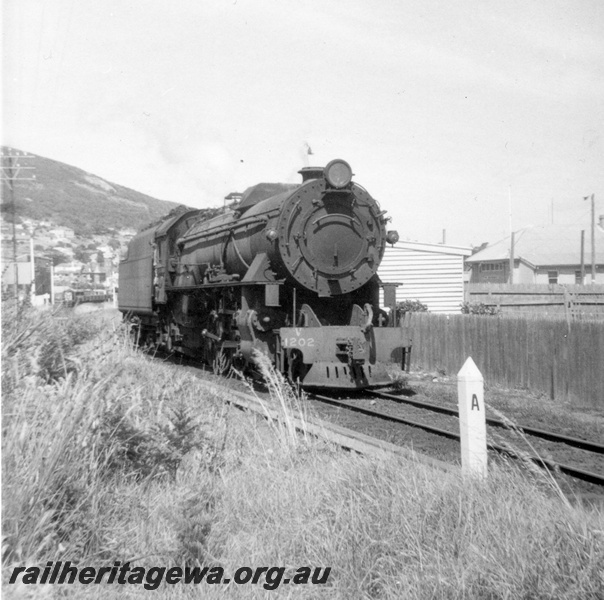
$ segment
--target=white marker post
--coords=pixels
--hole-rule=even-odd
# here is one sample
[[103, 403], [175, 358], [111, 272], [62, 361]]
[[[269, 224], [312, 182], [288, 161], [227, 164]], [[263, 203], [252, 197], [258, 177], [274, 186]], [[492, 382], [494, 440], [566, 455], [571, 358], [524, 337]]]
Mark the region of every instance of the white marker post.
[[487, 474], [486, 419], [485, 414], [483, 376], [470, 356], [458, 374], [458, 396], [461, 442], [462, 473], [478, 475], [485, 478]]

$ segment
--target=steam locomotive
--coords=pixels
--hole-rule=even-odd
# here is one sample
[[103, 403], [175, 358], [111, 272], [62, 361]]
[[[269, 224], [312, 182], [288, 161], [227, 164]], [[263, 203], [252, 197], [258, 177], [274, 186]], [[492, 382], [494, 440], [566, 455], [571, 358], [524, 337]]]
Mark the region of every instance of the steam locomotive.
[[[301, 170], [302, 184], [260, 183], [245, 190], [238, 205], [206, 221], [198, 209], [176, 214], [134, 236], [119, 269], [119, 309], [137, 324], [139, 341], [225, 367], [254, 370], [256, 351], [269, 356], [275, 368], [303, 387], [353, 389], [389, 385], [388, 368], [393, 362], [408, 368], [411, 346], [407, 329], [397, 322], [395, 286], [381, 282], [376, 273], [387, 243], [395, 244], [399, 234], [385, 229], [388, 218], [368, 192], [354, 181], [350, 164], [336, 158], [324, 168], [306, 167]], [[380, 308], [380, 288], [383, 288], [383, 304], [389, 311]]]

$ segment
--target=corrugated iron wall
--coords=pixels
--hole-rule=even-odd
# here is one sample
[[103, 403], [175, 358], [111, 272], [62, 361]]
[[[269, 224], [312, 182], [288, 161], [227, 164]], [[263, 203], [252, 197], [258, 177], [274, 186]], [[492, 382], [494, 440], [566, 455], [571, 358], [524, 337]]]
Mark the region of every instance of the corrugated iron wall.
[[404, 284], [397, 289], [397, 301], [410, 300], [419, 300], [428, 306], [430, 312], [437, 313], [459, 313], [461, 304], [464, 300], [463, 265], [463, 256], [450, 253], [417, 249], [409, 249], [395, 246], [386, 248], [383, 260], [378, 271], [380, 278], [385, 282], [399, 282]]

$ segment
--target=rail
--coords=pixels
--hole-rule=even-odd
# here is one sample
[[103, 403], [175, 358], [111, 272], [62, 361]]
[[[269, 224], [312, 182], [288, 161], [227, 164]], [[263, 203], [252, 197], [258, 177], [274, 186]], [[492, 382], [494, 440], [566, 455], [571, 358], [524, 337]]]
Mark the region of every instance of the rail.
[[[313, 394], [308, 397], [321, 402], [348, 409], [366, 415], [422, 429], [434, 434], [451, 439], [460, 440], [459, 434], [419, 422], [388, 414], [380, 411], [358, 406], [349, 402], [317, 394]], [[556, 463], [536, 456], [528, 456], [529, 460], [541, 467], [553, 471], [557, 470], [574, 478], [604, 487], [604, 475], [597, 474], [560, 463]], [[489, 449], [514, 459], [519, 459], [518, 455], [508, 448], [490, 443], [486, 443]], [[604, 447], [597, 444], [592, 444], [598, 449], [594, 451], [604, 455]], [[550, 440], [558, 435], [551, 432], [544, 432], [550, 435]], [[425, 403], [416, 403], [416, 405], [426, 408]], [[378, 392], [371, 392], [373, 394], [381, 394]], [[557, 436], [561, 438], [566, 436]]]
[[[567, 444], [567, 445], [599, 454], [604, 454], [604, 445], [595, 443], [590, 441], [558, 434], [544, 430], [530, 427], [509, 424], [501, 420], [487, 417], [485, 422], [491, 426], [514, 430], [550, 441]], [[458, 418], [458, 410], [452, 409], [426, 402], [417, 401], [391, 394], [373, 391], [368, 391], [371, 395], [407, 404], [448, 415], [454, 416]]]

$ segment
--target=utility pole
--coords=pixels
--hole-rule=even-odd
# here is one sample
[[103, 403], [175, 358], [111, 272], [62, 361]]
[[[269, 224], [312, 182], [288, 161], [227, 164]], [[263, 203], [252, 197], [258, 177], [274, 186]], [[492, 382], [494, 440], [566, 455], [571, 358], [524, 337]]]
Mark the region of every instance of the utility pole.
[[511, 235], [510, 246], [509, 269], [509, 283], [512, 284], [514, 283], [514, 279], [515, 247], [515, 232], [512, 232]]
[[584, 285], [585, 281], [585, 263], [584, 258], [585, 258], [584, 254], [585, 240], [585, 230], [581, 230], [581, 235], [580, 258], [580, 265], [581, 281], [581, 285]]
[[584, 200], [591, 198], [591, 285], [595, 284], [596, 278], [596, 273], [595, 232], [595, 194], [592, 193], [591, 196], [585, 196]]
[[[13, 244], [13, 263], [14, 275], [13, 280], [15, 301], [18, 301], [18, 274], [17, 251], [16, 219], [16, 211], [13, 179], [14, 175], [13, 162], [13, 156], [8, 156], [7, 166], [8, 170], [8, 176], [6, 179], [8, 185], [10, 200], [12, 208], [12, 222]], [[3, 166], [3, 181], [4, 179], [4, 164]]]
[[33, 226], [29, 231], [30, 235], [29, 243], [30, 247], [30, 271], [31, 279], [30, 294], [30, 298], [32, 306], [34, 305], [34, 299], [36, 291], [35, 286], [35, 269], [34, 246], [34, 240], [33, 236], [34, 232]]
[[508, 195], [509, 215], [509, 227], [510, 237], [512, 233], [512, 202], [511, 183], [508, 187]]
[[54, 305], [55, 298], [54, 283], [54, 268], [53, 261], [51, 258], [50, 263], [50, 296], [49, 300], [51, 305]]
[[15, 300], [18, 301], [18, 274], [17, 251], [16, 216], [16, 206], [14, 190], [14, 181], [30, 181], [35, 179], [35, 175], [28, 177], [22, 171], [36, 170], [33, 166], [21, 166], [18, 161], [20, 159], [28, 159], [33, 157], [12, 150], [8, 147], [7, 152], [2, 151], [1, 156], [2, 162], [1, 166], [2, 172], [0, 180], [7, 183], [12, 210], [13, 255], [14, 267], [14, 280]]
[[553, 226], [554, 222], [554, 200], [552, 197], [551, 202], [551, 223]]

